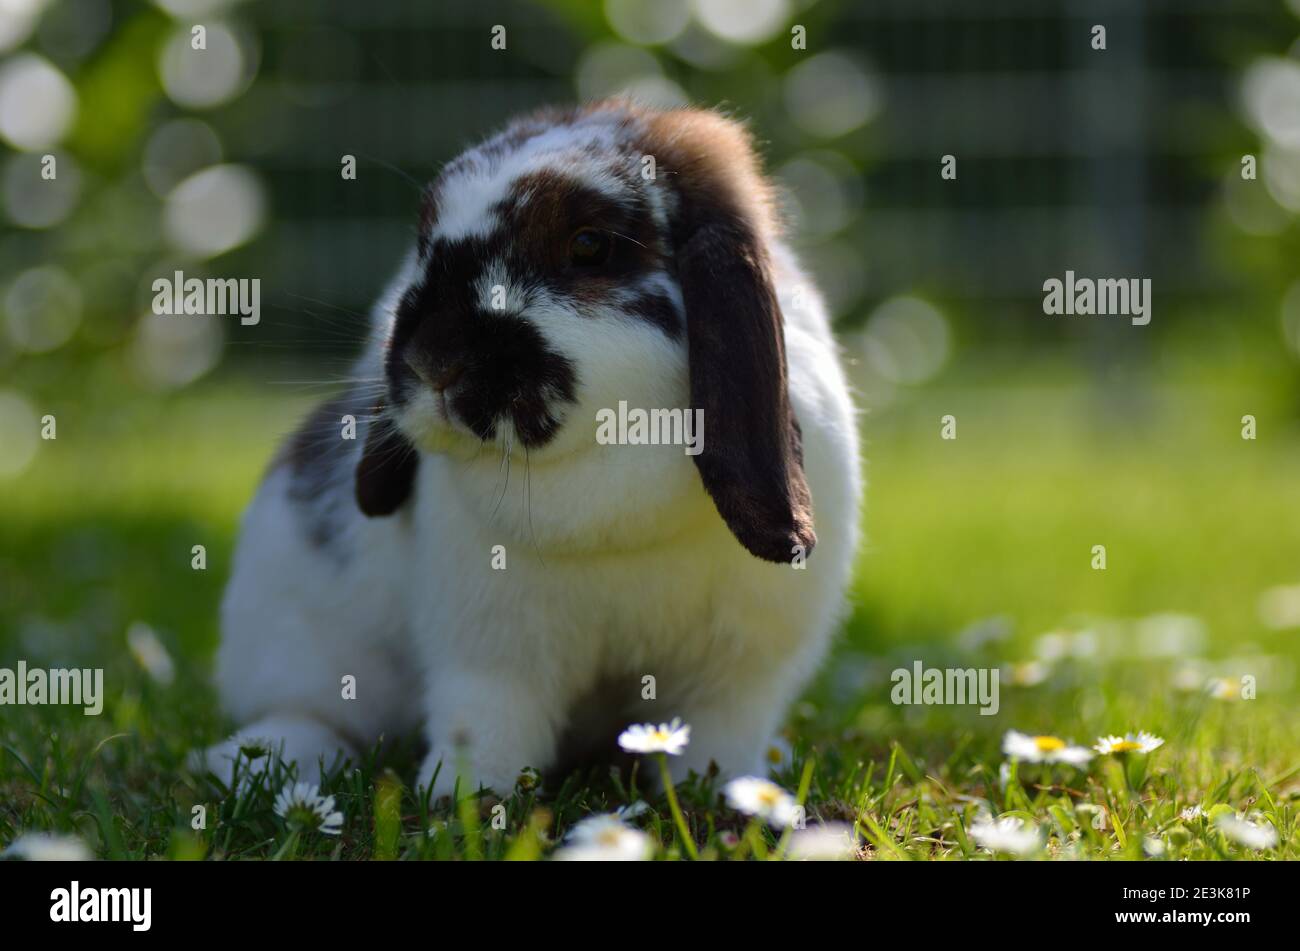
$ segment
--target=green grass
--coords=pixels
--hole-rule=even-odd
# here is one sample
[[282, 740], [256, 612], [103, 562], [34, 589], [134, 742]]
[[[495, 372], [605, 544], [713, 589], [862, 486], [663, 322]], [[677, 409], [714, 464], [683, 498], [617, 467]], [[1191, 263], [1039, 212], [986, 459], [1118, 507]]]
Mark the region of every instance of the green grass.
[[[1279, 397], [1251, 387], [1173, 387], [1146, 392], [1142, 403], [1099, 411], [1093, 390], [1080, 385], [1045, 385], [1020, 375], [1013, 386], [973, 381], [912, 395], [864, 421], [869, 482], [865, 546], [854, 591], [854, 608], [831, 663], [788, 720], [789, 749], [772, 773], [792, 793], [805, 781], [808, 820], [853, 823], [868, 859], [987, 857], [969, 834], [979, 814], [1019, 816], [1042, 826], [1046, 857], [1143, 858], [1145, 841], [1161, 843], [1165, 858], [1300, 858], [1296, 814], [1300, 793], [1300, 741], [1295, 682], [1300, 632], [1265, 627], [1256, 609], [1262, 591], [1300, 580], [1300, 506], [1295, 505], [1300, 441]], [[664, 798], [651, 791], [652, 760], [630, 778], [592, 773], [543, 791], [531, 782], [442, 805], [421, 800], [411, 786], [418, 757], [413, 741], [326, 779], [346, 820], [340, 837], [290, 831], [271, 806], [287, 777], [276, 773], [235, 794], [185, 771], [185, 753], [226, 733], [208, 678], [218, 603], [239, 515], [279, 435], [291, 427], [305, 400], [234, 383], [200, 386], [181, 398], [128, 401], [110, 411], [59, 407], [59, 436], [5, 492], [0, 539], [0, 664], [103, 666], [108, 697], [101, 717], [55, 707], [0, 707], [0, 848], [24, 832], [53, 831], [81, 836], [99, 856], [118, 858], [534, 858], [547, 856], [576, 820], [645, 798], [652, 808], [630, 822], [651, 834], [661, 858], [687, 854]], [[974, 707], [893, 705], [889, 672], [919, 659], [932, 666], [999, 666], [1028, 661], [1058, 642], [1088, 648], [1052, 664], [1035, 686], [1003, 682], [998, 715], [982, 717]], [[703, 858], [779, 856], [778, 837], [725, 806], [716, 779], [705, 775], [677, 788], [693, 837]], [[1144, 729], [1166, 738], [1163, 748], [1129, 762], [1098, 757], [1085, 770], [1006, 764], [999, 745], [1008, 728], [1091, 744], [1098, 735]], [[1256, 852], [1229, 841], [1207, 819], [1180, 820], [1179, 811], [1195, 803], [1211, 813], [1261, 813], [1280, 835], [1278, 847]], [[124, 632], [136, 621], [153, 628], [176, 662], [174, 683], [155, 683], [129, 655]], [[1180, 672], [1195, 656], [1209, 673], [1258, 678], [1257, 699], [1224, 701], [1180, 686]], [[939, 418], [949, 412], [958, 417], [958, 440], [939, 440]], [[1239, 439], [1241, 414], [1260, 417], [1260, 439]], [[207, 546], [207, 571], [189, 567], [194, 544]], [[1096, 544], [1107, 546], [1106, 571], [1089, 565]], [[191, 828], [197, 805], [207, 808], [206, 829]], [[1190, 621], [1150, 620], [1172, 612]]]

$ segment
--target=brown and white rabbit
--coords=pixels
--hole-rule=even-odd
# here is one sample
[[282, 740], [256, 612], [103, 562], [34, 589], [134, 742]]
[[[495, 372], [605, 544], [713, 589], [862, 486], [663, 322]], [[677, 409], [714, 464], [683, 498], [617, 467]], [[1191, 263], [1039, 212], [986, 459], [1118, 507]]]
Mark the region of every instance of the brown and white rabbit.
[[[674, 775], [716, 764], [727, 774], [763, 771], [763, 754], [787, 709], [822, 661], [844, 608], [858, 534], [861, 481], [855, 414], [822, 301], [780, 237], [770, 189], [743, 126], [710, 110], [661, 111], [612, 101], [526, 117], [450, 163], [426, 192], [417, 245], [378, 305], [353, 389], [321, 407], [281, 452], [247, 512], [224, 605], [217, 680], [225, 709], [243, 726], [207, 756], [213, 767], [253, 740], [276, 747], [305, 774], [387, 737], [423, 727], [430, 748], [418, 781], [447, 794], [462, 763], [475, 781], [507, 793], [522, 767], [552, 768], [635, 722], [683, 718], [693, 732]], [[702, 410], [702, 444], [620, 444], [597, 436], [621, 403], [635, 410]], [[346, 415], [358, 419], [358, 438], [344, 439]]]

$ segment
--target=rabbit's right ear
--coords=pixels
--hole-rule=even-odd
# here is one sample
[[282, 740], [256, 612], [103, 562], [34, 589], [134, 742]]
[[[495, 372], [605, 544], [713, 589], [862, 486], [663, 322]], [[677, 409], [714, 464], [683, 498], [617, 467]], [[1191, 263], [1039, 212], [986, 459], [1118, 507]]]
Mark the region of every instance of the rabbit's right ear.
[[390, 515], [400, 508], [411, 493], [418, 464], [418, 454], [414, 446], [383, 413], [383, 406], [376, 408], [375, 418], [369, 425], [361, 457], [358, 463], [355, 478], [355, 495], [360, 510], [369, 517]]
[[705, 487], [733, 535], [752, 555], [771, 562], [788, 562], [816, 545], [811, 498], [803, 468], [801, 435], [789, 401], [782, 315], [773, 285], [768, 246], [774, 232], [768, 187], [742, 126], [711, 112], [685, 110], [666, 113], [652, 122], [659, 137], [663, 164], [679, 197], [672, 225], [675, 263], [686, 313], [691, 408], [704, 413], [704, 450], [694, 459]]

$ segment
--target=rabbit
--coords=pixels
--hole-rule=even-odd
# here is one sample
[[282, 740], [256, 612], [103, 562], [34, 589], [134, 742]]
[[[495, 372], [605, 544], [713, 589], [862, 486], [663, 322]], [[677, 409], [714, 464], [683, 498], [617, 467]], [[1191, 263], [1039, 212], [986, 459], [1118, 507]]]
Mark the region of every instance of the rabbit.
[[[436, 797], [473, 783], [507, 795], [526, 766], [546, 773], [613, 746], [621, 728], [679, 717], [691, 728], [689, 743], [670, 763], [673, 781], [713, 768], [725, 776], [766, 773], [766, 754], [790, 704], [815, 674], [847, 609], [863, 491], [855, 410], [822, 299], [781, 236], [774, 195], [744, 124], [712, 110], [660, 110], [615, 100], [529, 114], [448, 164], [424, 193], [416, 242], [377, 304], [351, 386], [317, 410], [277, 455], [245, 515], [223, 604], [216, 680], [224, 709], [242, 727], [203, 759], [214, 770], [248, 745], [272, 749], [301, 773], [359, 756], [381, 739], [423, 730], [428, 751], [416, 781]], [[621, 406], [648, 411], [678, 409], [703, 422], [693, 447], [675, 438], [598, 439], [598, 424]]]

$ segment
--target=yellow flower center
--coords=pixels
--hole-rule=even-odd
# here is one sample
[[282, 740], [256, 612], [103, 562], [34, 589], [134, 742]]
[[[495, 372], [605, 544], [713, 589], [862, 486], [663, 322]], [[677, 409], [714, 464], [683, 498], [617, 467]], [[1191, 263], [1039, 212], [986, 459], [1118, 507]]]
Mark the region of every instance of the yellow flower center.
[[1065, 748], [1065, 742], [1057, 737], [1040, 735], [1032, 738], [1038, 751], [1044, 753], [1058, 751]]
[[601, 845], [611, 847], [617, 845], [620, 837], [620, 829], [609, 828], [599, 833], [597, 840]]
[[771, 806], [775, 805], [778, 799], [777, 793], [774, 789], [764, 788], [759, 790], [758, 795], [759, 802], [766, 806]]
[[652, 739], [658, 742], [666, 742], [670, 735], [665, 731], [657, 729], [650, 734]]
[[1126, 740], [1122, 740], [1111, 745], [1111, 752], [1124, 752], [1137, 751], [1141, 749], [1141, 744], [1134, 741]]

